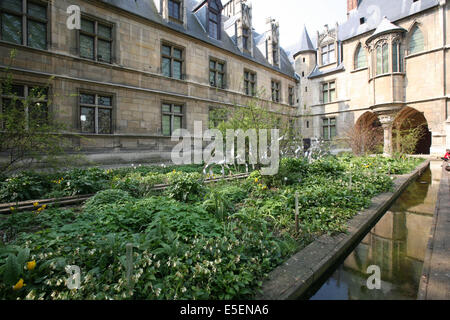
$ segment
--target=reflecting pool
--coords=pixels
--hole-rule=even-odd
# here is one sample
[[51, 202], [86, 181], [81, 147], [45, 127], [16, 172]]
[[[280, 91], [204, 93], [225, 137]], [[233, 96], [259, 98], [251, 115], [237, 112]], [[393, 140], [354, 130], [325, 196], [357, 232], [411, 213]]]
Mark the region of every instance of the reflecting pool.
[[[430, 168], [419, 178], [409, 186], [372, 229], [320, 287], [314, 292], [309, 294], [310, 300], [385, 300], [398, 299], [403, 300], [416, 299], [429, 235], [433, 218], [442, 170], [440, 162], [431, 162]], [[373, 273], [367, 274], [367, 268], [372, 265], [380, 266], [381, 275], [381, 289], [368, 290], [367, 280]]]

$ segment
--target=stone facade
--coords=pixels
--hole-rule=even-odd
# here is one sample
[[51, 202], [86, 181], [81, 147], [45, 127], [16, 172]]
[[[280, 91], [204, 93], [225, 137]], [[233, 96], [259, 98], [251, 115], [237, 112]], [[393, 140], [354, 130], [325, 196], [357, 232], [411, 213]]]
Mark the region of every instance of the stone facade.
[[[37, 49], [25, 44], [14, 44], [9, 41], [0, 40], [0, 66], [3, 70], [10, 65], [16, 83], [50, 85], [51, 110], [69, 126], [72, 139], [90, 158], [100, 162], [142, 161], [168, 159], [174, 143], [162, 131], [162, 103], [182, 105], [182, 127], [193, 132], [194, 121], [203, 121], [204, 129], [208, 127], [209, 109], [213, 107], [244, 106], [253, 98], [244, 94], [244, 70], [251, 70], [257, 74], [257, 87], [266, 94], [256, 98], [263, 104], [268, 104], [275, 116], [290, 117], [295, 115], [296, 107], [289, 104], [287, 88], [296, 86], [297, 81], [292, 65], [273, 65], [257, 51], [254, 57], [243, 52], [235, 40], [222, 31], [220, 41], [208, 37], [208, 33], [200, 26], [201, 20], [192, 13], [199, 6], [210, 6], [213, 1], [204, 1], [196, 3], [191, 0], [181, 1], [180, 24], [169, 21], [168, 0], [143, 0], [145, 7], [133, 11], [119, 5], [120, 1], [73, 1], [60, 0], [41, 3], [48, 7], [48, 42], [46, 50]], [[82, 16], [112, 26], [112, 62], [107, 63], [80, 57], [80, 38], [78, 30], [69, 30], [66, 25], [68, 15], [67, 8], [74, 4], [80, 6]], [[112, 132], [105, 134], [81, 133], [79, 93], [105, 95], [112, 98]], [[182, 50], [182, 79], [164, 76], [162, 70], [162, 44], [172, 45]], [[210, 58], [225, 64], [225, 76], [223, 89], [210, 85]], [[274, 79], [281, 83], [281, 100], [278, 104], [271, 101], [271, 83]], [[16, 57], [11, 65], [10, 54], [11, 49], [17, 49]], [[228, 19], [234, 17], [222, 15], [221, 30]], [[251, 26], [251, 14], [247, 14], [244, 23]], [[233, 0], [234, 5], [245, 5], [245, 0]], [[256, 51], [252, 42], [249, 52]], [[197, 35], [199, 29], [204, 33]]]
[[[329, 118], [336, 120], [334, 140], [344, 135], [346, 129], [358, 123], [367, 112], [376, 114], [384, 130], [384, 152], [388, 154], [392, 153], [392, 131], [396, 124], [400, 124], [412, 117], [424, 119], [422, 123], [428, 127], [431, 147], [418, 153], [444, 154], [445, 148], [450, 148], [450, 116], [448, 104], [449, 59], [448, 55], [449, 43], [449, 3], [445, 1], [405, 1], [394, 4], [383, 1], [364, 0], [360, 1], [348, 1], [348, 21], [318, 33], [313, 51], [302, 42], [293, 57], [296, 71], [301, 77], [299, 88], [301, 128], [303, 136], [310, 138], [323, 138], [329, 128], [323, 126]], [[327, 64], [322, 61], [324, 52], [328, 53], [331, 43], [334, 47], [334, 57]], [[331, 100], [324, 97], [324, 89], [330, 90], [329, 83], [333, 83], [334, 92], [330, 93]], [[306, 31], [302, 38], [310, 39]], [[422, 144], [430, 143], [424, 140]]]

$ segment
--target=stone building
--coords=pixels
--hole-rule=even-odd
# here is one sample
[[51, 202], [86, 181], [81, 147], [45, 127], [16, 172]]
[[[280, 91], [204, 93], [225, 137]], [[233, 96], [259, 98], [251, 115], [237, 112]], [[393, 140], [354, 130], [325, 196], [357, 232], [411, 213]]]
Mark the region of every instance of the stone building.
[[416, 149], [416, 153], [425, 154], [443, 154], [446, 147], [450, 148], [450, 127], [449, 92], [448, 85], [450, 78], [449, 60], [448, 55], [450, 35], [448, 24], [449, 18], [449, 2], [442, 0], [348, 0], [348, 16], [346, 21], [331, 27], [325, 25], [325, 30], [318, 32], [314, 44], [305, 28], [293, 53], [295, 69], [300, 78], [299, 91], [299, 113], [302, 135], [308, 138], [339, 139], [349, 127], [355, 125], [382, 126], [384, 133], [384, 154], [393, 153], [393, 128], [415, 127], [423, 125], [425, 132]]
[[[19, 96], [26, 96], [32, 87], [49, 85], [48, 106], [69, 128], [67, 135], [92, 160], [100, 162], [124, 162], [169, 159], [173, 144], [170, 137], [174, 129], [185, 128], [193, 132], [194, 121], [203, 121], [204, 130], [208, 127], [210, 112], [216, 108], [246, 106], [251, 99], [257, 99], [260, 103], [268, 105], [276, 117], [291, 117], [297, 113], [296, 90], [298, 79], [287, 54], [279, 45], [279, 24], [271, 18], [267, 19], [267, 28], [258, 34], [252, 27], [252, 6], [246, 0], [231, 0], [223, 4], [220, 0], [52, 0], [0, 0], [0, 68], [4, 71], [7, 66], [14, 76], [14, 89]], [[81, 13], [81, 29], [69, 29], [67, 22], [73, 11], [67, 9], [73, 5], [79, 6]], [[11, 65], [10, 51], [16, 49], [16, 56]]]

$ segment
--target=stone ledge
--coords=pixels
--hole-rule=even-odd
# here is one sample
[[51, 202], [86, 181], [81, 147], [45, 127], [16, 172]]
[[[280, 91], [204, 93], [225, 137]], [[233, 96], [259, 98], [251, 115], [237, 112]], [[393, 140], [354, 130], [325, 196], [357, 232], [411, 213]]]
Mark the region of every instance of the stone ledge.
[[348, 232], [344, 234], [343, 233], [333, 236], [324, 235], [320, 237], [301, 251], [294, 255], [282, 265], [271, 272], [268, 279], [264, 283], [262, 289], [262, 293], [256, 296], [256, 300], [290, 300], [297, 299], [309, 289], [313, 283], [321, 277], [332, 266], [336, 263], [347, 250], [371, 228], [376, 220], [385, 213], [392, 204], [408, 186], [414, 180], [424, 172], [429, 165], [429, 160], [417, 167], [412, 173], [400, 176], [398, 176], [394, 182], [394, 191], [381, 194], [373, 198], [371, 206], [367, 209], [361, 212], [349, 221], [348, 226]]

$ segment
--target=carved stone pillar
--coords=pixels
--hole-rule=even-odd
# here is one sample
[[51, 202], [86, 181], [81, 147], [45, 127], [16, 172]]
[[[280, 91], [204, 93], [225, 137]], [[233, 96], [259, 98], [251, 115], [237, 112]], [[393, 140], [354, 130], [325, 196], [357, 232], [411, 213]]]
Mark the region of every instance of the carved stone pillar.
[[379, 119], [382, 125], [384, 132], [384, 150], [383, 152], [384, 156], [392, 156], [393, 152], [393, 124], [395, 119], [395, 115], [393, 114], [388, 114], [386, 115], [381, 115], [380, 114]]

